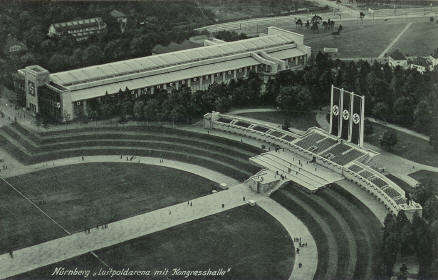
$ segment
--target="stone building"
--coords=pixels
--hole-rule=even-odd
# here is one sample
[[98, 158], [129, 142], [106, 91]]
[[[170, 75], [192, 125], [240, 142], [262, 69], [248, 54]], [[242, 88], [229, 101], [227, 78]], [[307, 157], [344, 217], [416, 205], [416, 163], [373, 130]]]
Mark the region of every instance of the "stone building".
[[105, 22], [99, 17], [95, 17], [97, 18], [84, 19], [67, 22], [50, 24], [47, 36], [51, 37], [59, 37], [67, 35], [71, 35], [78, 41], [85, 40], [91, 35], [98, 34], [106, 31], [107, 26]]
[[63, 122], [88, 113], [87, 107], [89, 102], [107, 95], [113, 95], [128, 88], [133, 96], [137, 97], [144, 94], [153, 94], [156, 89], [163, 89], [170, 90], [186, 84], [192, 91], [205, 90], [213, 83], [227, 83], [234, 79], [244, 79], [248, 77], [250, 72], [256, 72], [265, 82], [279, 71], [300, 69], [304, 66], [311, 54], [311, 48], [303, 44], [303, 35], [273, 27], [269, 27], [267, 33], [254, 38], [231, 42], [225, 42], [218, 40], [211, 40], [202, 47], [110, 63], [55, 73], [51, 73], [37, 65], [27, 67], [17, 72], [25, 79], [25, 92], [26, 106], [36, 113], [41, 113]]

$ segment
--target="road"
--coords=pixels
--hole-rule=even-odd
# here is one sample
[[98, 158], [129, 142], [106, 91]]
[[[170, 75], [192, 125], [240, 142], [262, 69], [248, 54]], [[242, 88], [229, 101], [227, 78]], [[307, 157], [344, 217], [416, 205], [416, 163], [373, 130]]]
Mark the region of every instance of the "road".
[[[198, 31], [206, 30], [212, 33], [224, 30], [248, 33], [246, 34], [252, 36], [264, 31], [265, 26], [278, 25], [294, 24], [297, 19], [300, 18], [305, 21], [310, 19], [312, 15], [310, 14], [298, 14], [296, 15], [269, 17], [256, 18], [244, 20], [239, 20], [231, 22], [215, 24], [195, 29]], [[368, 11], [364, 19], [365, 22], [385, 22], [389, 20], [416, 20], [433, 16], [437, 16], [438, 12], [438, 6], [428, 10], [412, 8], [408, 9], [399, 9], [395, 11], [392, 9], [376, 10], [373, 17]], [[318, 13], [323, 19], [334, 18], [336, 22], [340, 22], [357, 21], [359, 17], [359, 12], [341, 5], [337, 9], [342, 12], [334, 14], [334, 12]], [[333, 1], [323, 1], [325, 2], [329, 2], [331, 6], [336, 5]], [[319, 2], [323, 0], [318, 0]], [[340, 18], [338, 18], [340, 13]]]

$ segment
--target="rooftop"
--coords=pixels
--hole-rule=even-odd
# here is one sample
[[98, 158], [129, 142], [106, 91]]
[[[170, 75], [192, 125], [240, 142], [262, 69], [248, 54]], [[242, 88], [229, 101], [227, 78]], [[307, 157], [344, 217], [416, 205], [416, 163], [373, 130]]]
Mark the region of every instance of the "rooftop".
[[69, 86], [111, 78], [163, 68], [195, 62], [203, 60], [216, 58], [262, 50], [288, 44], [294, 44], [293, 38], [283, 34], [275, 34], [266, 36], [237, 41], [216, 45], [196, 48], [163, 54], [144, 57], [88, 67], [51, 74], [50, 77], [52, 82], [65, 86]]
[[122, 12], [121, 12], [118, 10], [114, 10], [110, 12], [110, 15], [117, 18], [120, 17], [126, 17], [126, 15]]
[[66, 22], [58, 23], [53, 24], [53, 26], [56, 30], [58, 32], [65, 32], [69, 30], [75, 30], [79, 28], [93, 27], [97, 27], [101, 24], [105, 24], [104, 23], [102, 19], [103, 18], [97, 17], [96, 18], [84, 19]]

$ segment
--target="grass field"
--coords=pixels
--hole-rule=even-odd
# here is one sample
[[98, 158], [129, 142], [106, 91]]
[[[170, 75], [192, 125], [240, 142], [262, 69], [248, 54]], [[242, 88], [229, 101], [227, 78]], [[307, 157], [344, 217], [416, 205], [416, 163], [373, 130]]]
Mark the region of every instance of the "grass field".
[[[434, 166], [438, 166], [438, 156], [431, 145], [426, 141], [418, 138], [399, 131], [395, 130], [397, 137], [397, 144], [393, 147], [391, 152], [395, 154], [413, 161], [420, 163]], [[373, 124], [373, 133], [365, 136], [365, 141], [376, 146], [380, 147], [379, 138], [384, 132], [386, 128], [379, 124]]]
[[305, 35], [305, 43], [311, 47], [314, 54], [326, 48], [338, 48], [338, 53], [333, 57], [347, 58], [358, 57], [362, 57], [366, 58], [379, 56], [380, 54], [403, 29], [406, 25], [406, 23], [392, 23], [370, 24], [360, 24], [352, 23], [350, 24], [342, 22], [343, 30], [339, 36], [334, 36], [329, 33], [331, 32], [321, 32], [315, 35], [313, 34]]
[[270, 112], [261, 112], [247, 113], [237, 114], [240, 116], [270, 122], [274, 123], [281, 124], [286, 120], [290, 120], [290, 126], [302, 130], [306, 130], [311, 127], [318, 127], [318, 123], [316, 121], [315, 117], [316, 113], [305, 113], [293, 114], [283, 111], [274, 111]]
[[438, 195], [438, 173], [424, 170], [420, 170], [422, 171], [418, 171], [409, 175], [410, 176], [418, 181], [424, 185], [433, 186], [435, 187], [435, 193], [437, 193]]
[[[294, 262], [294, 250], [293, 243], [288, 234], [279, 223], [261, 208], [248, 206], [243, 206], [156, 233], [110, 247], [96, 252], [99, 257], [112, 268], [116, 269], [129, 268], [133, 270], [160, 270], [164, 268], [181, 268], [181, 270], [201, 270], [222, 268], [226, 270], [232, 268], [224, 277], [198, 277], [194, 279], [258, 279], [263, 280], [267, 279], [284, 280], [289, 278]], [[103, 266], [89, 254], [82, 256], [11, 278], [14, 279], [46, 279], [53, 271], [55, 267], [63, 266], [69, 269], [79, 268], [97, 271]], [[182, 277], [170, 277], [166, 279], [187, 279]], [[148, 279], [165, 279], [164, 277], [149, 277]], [[75, 279], [65, 277], [61, 279]]]
[[417, 56], [424, 55], [428, 55], [432, 54], [434, 50], [438, 47], [438, 24], [434, 23], [425, 22], [423, 23], [414, 23], [403, 35], [397, 42], [393, 47], [392, 50], [399, 49], [402, 53]]
[[[212, 187], [215, 183], [193, 174], [169, 168], [141, 164], [109, 163], [88, 163], [54, 168], [7, 179], [11, 184], [17, 188], [55, 220], [70, 232], [82, 231], [86, 228], [122, 219], [196, 198], [210, 193]], [[25, 247], [66, 235], [27, 201], [20, 196], [3, 182], [0, 186], [0, 195], [2, 203], [0, 205], [0, 227], [2, 231], [0, 238], [0, 254], [12, 249]]]
[[416, 189], [415, 188], [410, 186], [408, 183], [401, 179], [397, 177], [392, 174], [390, 174], [384, 175], [391, 180], [404, 190], [406, 192], [412, 192]]

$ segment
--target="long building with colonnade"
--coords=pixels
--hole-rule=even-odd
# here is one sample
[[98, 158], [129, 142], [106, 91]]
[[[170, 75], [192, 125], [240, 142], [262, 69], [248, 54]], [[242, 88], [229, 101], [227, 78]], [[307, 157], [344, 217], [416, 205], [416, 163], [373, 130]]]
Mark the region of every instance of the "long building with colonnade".
[[126, 89], [135, 97], [145, 94], [152, 94], [158, 89], [170, 90], [174, 88], [178, 89], [181, 85], [187, 85], [192, 91], [205, 90], [213, 83], [227, 83], [233, 79], [246, 79], [251, 71], [257, 73], [265, 82], [279, 71], [300, 69], [304, 66], [311, 54], [311, 48], [304, 45], [303, 35], [288, 31], [275, 27], [268, 27], [266, 33], [254, 38], [230, 42], [226, 42], [216, 39], [205, 40], [203, 47], [196, 48], [93, 66], [56, 73], [52, 73], [38, 65], [33, 65], [17, 71], [22, 80], [23, 98], [26, 107], [34, 113], [41, 113], [59, 121], [65, 121], [73, 119], [82, 114], [87, 114], [88, 102], [106, 95], [112, 95]]

